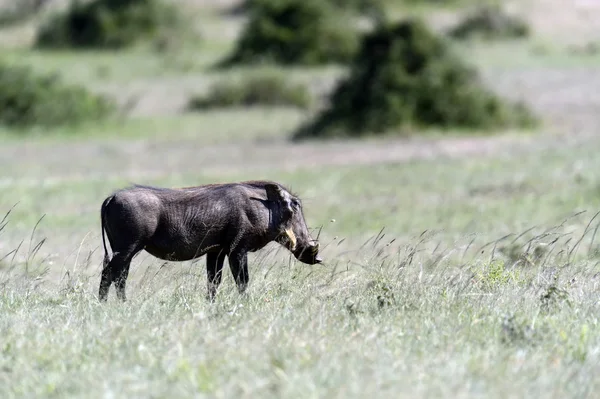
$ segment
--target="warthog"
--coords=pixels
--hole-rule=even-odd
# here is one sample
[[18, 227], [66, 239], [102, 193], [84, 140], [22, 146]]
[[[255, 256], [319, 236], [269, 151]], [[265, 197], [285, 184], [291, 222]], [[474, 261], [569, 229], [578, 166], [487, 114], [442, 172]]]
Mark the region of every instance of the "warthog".
[[[300, 261], [310, 265], [322, 262], [317, 241], [312, 239], [308, 231], [299, 198], [281, 185], [270, 181], [248, 181], [239, 183], [215, 184], [173, 189], [137, 185], [117, 191], [105, 199], [101, 208], [102, 239], [105, 253], [99, 291], [99, 300], [106, 301], [111, 283], [115, 283], [117, 298], [126, 301], [125, 288], [132, 258], [143, 250], [158, 258], [169, 261], [183, 261], [195, 259], [206, 254], [208, 291], [207, 298], [213, 301], [220, 283], [225, 256], [228, 256], [230, 269], [235, 279], [239, 292], [244, 293], [249, 281], [247, 254], [261, 249], [273, 240], [286, 248]], [[105, 231], [113, 254], [110, 259], [106, 246]]]

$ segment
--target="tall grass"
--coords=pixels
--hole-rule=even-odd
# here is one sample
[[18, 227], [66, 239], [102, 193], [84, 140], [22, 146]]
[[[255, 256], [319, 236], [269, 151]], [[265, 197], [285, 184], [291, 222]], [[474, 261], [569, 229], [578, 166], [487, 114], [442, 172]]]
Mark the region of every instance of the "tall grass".
[[549, 229], [542, 226], [485, 243], [480, 237], [468, 236], [455, 243], [443, 242], [435, 232], [426, 232], [401, 244], [383, 230], [358, 248], [349, 249], [341, 238], [322, 243], [327, 264], [310, 267], [294, 261], [280, 245], [269, 246], [251, 258], [249, 296], [239, 296], [228, 271], [214, 305], [205, 300], [205, 262], [164, 263], [144, 255], [134, 262], [128, 288], [129, 302], [121, 303], [112, 296], [105, 305], [96, 300], [100, 255], [80, 255], [55, 288], [42, 274], [4, 277], [0, 300], [0, 396], [5, 397], [124, 396], [233, 397], [357, 397], [372, 394], [394, 397], [448, 396], [457, 397], [502, 397], [527, 394], [586, 397], [599, 388], [595, 375], [599, 371], [600, 349], [596, 232], [599, 225], [597, 215], [592, 216], [583, 232], [575, 233], [570, 225], [580, 213]]

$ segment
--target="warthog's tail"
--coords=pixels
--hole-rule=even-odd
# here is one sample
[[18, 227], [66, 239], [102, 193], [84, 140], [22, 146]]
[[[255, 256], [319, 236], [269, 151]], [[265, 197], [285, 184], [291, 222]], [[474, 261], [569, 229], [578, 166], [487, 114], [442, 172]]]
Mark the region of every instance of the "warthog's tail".
[[113, 196], [108, 196], [110, 197], [106, 198], [102, 204], [101, 209], [101, 221], [102, 239], [104, 250], [103, 268], [107, 267], [110, 260], [106, 244], [105, 233], [105, 220], [106, 208], [109, 203], [113, 198]]

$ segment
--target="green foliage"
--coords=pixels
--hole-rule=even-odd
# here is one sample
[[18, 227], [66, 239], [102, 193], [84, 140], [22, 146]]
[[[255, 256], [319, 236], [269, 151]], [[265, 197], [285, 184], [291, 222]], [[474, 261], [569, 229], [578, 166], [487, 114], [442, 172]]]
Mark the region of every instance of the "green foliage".
[[445, 39], [432, 33], [420, 19], [408, 19], [395, 24], [383, 24], [364, 38], [361, 48], [351, 68], [349, 77], [338, 84], [330, 98], [330, 106], [294, 134], [294, 138], [299, 139], [311, 137], [356, 136], [381, 133], [413, 126], [474, 129], [493, 129], [509, 126], [529, 126], [535, 123], [535, 119], [524, 105], [504, 102], [482, 84], [476, 70], [466, 64], [453, 52]]
[[111, 101], [101, 96], [93, 94], [82, 87], [63, 84], [56, 75], [37, 75], [28, 67], [6, 65], [0, 64], [0, 125], [16, 127], [42, 126], [47, 127], [79, 123], [84, 121], [105, 118], [114, 112], [116, 108]]
[[343, 11], [334, 9], [330, 4], [317, 0], [254, 0], [250, 9], [249, 19], [232, 54], [222, 62], [220, 66], [230, 66], [236, 64], [252, 64], [266, 62], [288, 65], [292, 64], [313, 65], [334, 62], [347, 62], [355, 53], [359, 42], [358, 32], [348, 22]]
[[356, 12], [363, 14], [380, 13], [384, 12], [384, 0], [328, 0], [332, 5], [340, 9], [344, 9]]
[[293, 84], [286, 80], [284, 76], [264, 73], [236, 81], [224, 80], [213, 85], [210, 92], [205, 96], [195, 96], [190, 100], [188, 108], [192, 110], [202, 110], [217, 107], [240, 107], [257, 105], [280, 106], [293, 106], [301, 108], [306, 108], [310, 106], [311, 102], [311, 97], [309, 91], [305, 86], [297, 84]]
[[565, 335], [564, 332], [561, 335], [563, 342], [568, 343], [568, 347], [571, 353], [572, 358], [577, 361], [583, 363], [587, 359], [589, 348], [590, 334], [590, 330], [588, 324], [582, 324], [576, 342], [573, 338], [569, 340]]
[[[384, 4], [384, 0], [323, 0], [322, 3], [326, 3], [339, 9], [348, 11], [357, 12], [363, 14], [369, 14], [373, 12], [383, 12]], [[246, 0], [235, 7], [233, 11], [234, 14], [252, 12], [254, 7], [259, 6], [260, 8], [260, 0]]]
[[488, 289], [492, 289], [503, 286], [510, 283], [520, 283], [522, 280], [519, 269], [513, 268], [511, 269], [507, 268], [505, 262], [500, 260], [495, 260], [476, 270], [474, 278], [476, 283], [483, 288]]
[[38, 30], [36, 40], [36, 46], [42, 48], [120, 48], [132, 45], [142, 39], [146, 39], [156, 36], [162, 29], [174, 27], [178, 23], [179, 17], [175, 7], [166, 4], [159, 0], [94, 0], [90, 2], [73, 1], [66, 12], [53, 15]]
[[529, 35], [530, 31], [526, 22], [520, 18], [505, 13], [500, 6], [485, 5], [476, 8], [475, 10], [465, 16], [465, 18], [449, 31], [449, 35], [457, 39], [466, 39], [477, 38], [488, 39], [522, 38]]

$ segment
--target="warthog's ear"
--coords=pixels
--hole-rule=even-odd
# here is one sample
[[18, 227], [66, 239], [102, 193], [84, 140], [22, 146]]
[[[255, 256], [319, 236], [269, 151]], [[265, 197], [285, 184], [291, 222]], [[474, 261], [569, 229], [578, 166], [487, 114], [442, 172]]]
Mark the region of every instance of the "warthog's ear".
[[284, 193], [278, 185], [274, 184], [267, 184], [266, 183], [265, 188], [267, 195], [267, 199], [270, 201], [284, 201], [285, 199], [285, 195]]
[[[275, 184], [266, 184], [265, 188], [267, 195], [267, 200], [278, 204], [280, 211], [280, 217], [282, 222], [288, 221], [293, 215], [293, 210], [291, 206], [290, 197], [288, 193]], [[295, 241], [295, 238], [289, 237], [291, 241]]]

